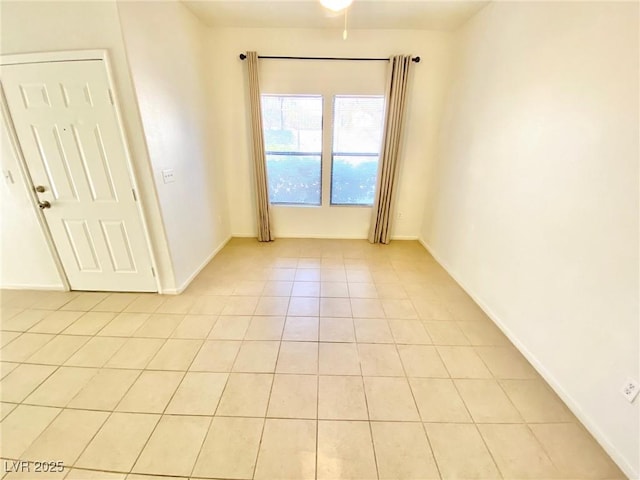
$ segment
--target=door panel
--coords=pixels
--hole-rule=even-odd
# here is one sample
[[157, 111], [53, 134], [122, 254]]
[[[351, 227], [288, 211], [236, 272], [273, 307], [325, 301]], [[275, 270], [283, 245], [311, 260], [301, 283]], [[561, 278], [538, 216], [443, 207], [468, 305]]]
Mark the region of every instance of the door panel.
[[114, 106], [112, 102], [104, 62], [100, 60], [51, 62], [3, 66], [2, 81], [9, 108], [34, 186], [45, 186], [45, 191], [38, 194], [40, 202], [49, 201], [52, 207], [43, 210], [46, 220], [72, 289], [114, 291], [157, 291], [149, 253], [127, 163], [126, 154]]

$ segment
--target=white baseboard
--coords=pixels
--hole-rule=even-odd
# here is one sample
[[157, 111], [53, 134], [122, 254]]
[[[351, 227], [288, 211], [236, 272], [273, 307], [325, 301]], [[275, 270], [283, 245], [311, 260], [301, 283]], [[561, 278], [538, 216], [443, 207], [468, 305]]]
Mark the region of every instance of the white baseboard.
[[551, 387], [609, 455], [630, 479], [639, 479], [640, 475], [621, 453], [617, 449], [595, 423], [582, 409], [579, 403], [568, 393], [554, 376], [539, 360], [518, 338], [478, 295], [449, 267], [429, 245], [423, 238], [417, 239], [432, 256], [477, 304], [507, 337]]
[[67, 291], [63, 285], [49, 285], [27, 284], [4, 284], [0, 285], [0, 289], [15, 290], [32, 290], [55, 291]]
[[178, 288], [174, 289], [167, 289], [163, 290], [162, 294], [173, 295], [177, 295], [182, 293], [190, 284], [196, 277], [206, 266], [226, 245], [230, 241], [233, 236], [229, 235], [196, 269]]

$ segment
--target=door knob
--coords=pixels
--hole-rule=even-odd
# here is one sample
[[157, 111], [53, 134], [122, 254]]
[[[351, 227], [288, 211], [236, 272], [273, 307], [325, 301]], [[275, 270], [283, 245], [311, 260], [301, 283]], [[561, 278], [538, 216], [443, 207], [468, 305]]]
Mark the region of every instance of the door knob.
[[51, 203], [48, 201], [42, 201], [44, 202], [39, 202], [39, 208], [43, 210], [46, 209], [51, 208]]
[[41, 185], [37, 186], [36, 185], [35, 190], [36, 192], [41, 193], [45, 192], [45, 187]]

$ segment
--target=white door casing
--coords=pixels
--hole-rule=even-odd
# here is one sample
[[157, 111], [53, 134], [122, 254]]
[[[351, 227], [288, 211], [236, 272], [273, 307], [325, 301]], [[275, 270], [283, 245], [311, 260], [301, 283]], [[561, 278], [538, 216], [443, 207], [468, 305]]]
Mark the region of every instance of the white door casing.
[[13, 123], [33, 186], [43, 186], [45, 191], [37, 194], [41, 205], [48, 201], [52, 207], [43, 209], [44, 216], [71, 288], [77, 290], [120, 291], [157, 291], [149, 250], [132, 180], [104, 60], [82, 60], [2, 65], [2, 84]]

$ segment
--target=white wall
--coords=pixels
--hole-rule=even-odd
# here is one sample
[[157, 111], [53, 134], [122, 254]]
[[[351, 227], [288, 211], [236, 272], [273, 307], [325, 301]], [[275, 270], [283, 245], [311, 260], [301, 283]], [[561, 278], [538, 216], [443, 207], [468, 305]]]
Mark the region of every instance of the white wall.
[[[387, 57], [393, 54], [408, 53], [421, 56], [422, 62], [415, 66], [410, 88], [398, 192], [396, 211], [403, 216], [394, 218], [392, 234], [396, 238], [417, 238], [424, 213], [426, 194], [425, 184], [434, 152], [436, 134], [442, 106], [448, 64], [450, 57], [451, 35], [446, 32], [378, 30], [350, 30], [348, 41], [343, 41], [340, 31], [328, 29], [260, 29], [214, 28], [209, 32], [209, 51], [216, 61], [212, 64], [216, 126], [219, 136], [215, 153], [225, 161], [232, 235], [256, 236], [256, 225], [247, 98], [246, 65], [237, 58], [242, 51], [255, 50], [261, 55]], [[274, 229], [276, 237], [337, 237], [366, 238], [372, 209], [364, 207], [294, 207], [272, 206]], [[325, 93], [338, 91], [345, 86], [339, 76], [331, 74], [338, 64], [326, 62], [283, 62], [263, 61], [261, 65], [261, 73], [267, 82], [264, 93], [276, 93], [268, 82], [272, 70], [281, 66], [284, 76], [295, 75], [300, 68], [310, 69], [310, 89], [322, 87]], [[349, 88], [365, 90], [385, 79], [383, 66], [378, 64], [379, 76], [362, 81], [360, 86], [351, 84]], [[302, 92], [294, 93], [323, 93], [314, 91]]]
[[[112, 1], [78, 2], [61, 2], [1, 1], [0, 6], [1, 22], [0, 53], [6, 54], [71, 50], [104, 49], [108, 50], [128, 141], [140, 190], [140, 196], [149, 226], [161, 285], [164, 289], [175, 290], [175, 281], [159, 209], [138, 113], [136, 99], [128, 70], [116, 4]], [[2, 256], [5, 262], [0, 280], [1, 285], [20, 284], [34, 288], [38, 287], [42, 278], [52, 278], [55, 272], [47, 267], [43, 277], [34, 276], [31, 281], [26, 277], [17, 276], [16, 272], [22, 271], [22, 265], [37, 264], [46, 248], [42, 236], [35, 233], [34, 226], [26, 221], [13, 223], [15, 238], [20, 238], [35, 248], [21, 250], [21, 256], [16, 256], [10, 241], [2, 242]], [[22, 180], [17, 176], [18, 172], [13, 170], [16, 185], [6, 192], [17, 209], [11, 213], [17, 218], [31, 218], [34, 214], [31, 206], [24, 201], [26, 194], [17, 187]]]
[[627, 377], [639, 379], [638, 240], [639, 68], [638, 3], [542, 2], [499, 2], [490, 4], [458, 32], [460, 43], [440, 139], [441, 145], [431, 186], [421, 239], [456, 279], [473, 295], [548, 380], [631, 478], [640, 476], [639, 400], [630, 405], [619, 392]]
[[[206, 27], [179, 2], [121, 2], [119, 8], [126, 48], [137, 95], [166, 231], [171, 252], [178, 290], [182, 289], [228, 239], [229, 233], [224, 177], [224, 166], [215, 146], [219, 140], [211, 120], [210, 87], [207, 64], [209, 54], [206, 43]], [[174, 169], [175, 183], [163, 184], [162, 173], [164, 169]]]

